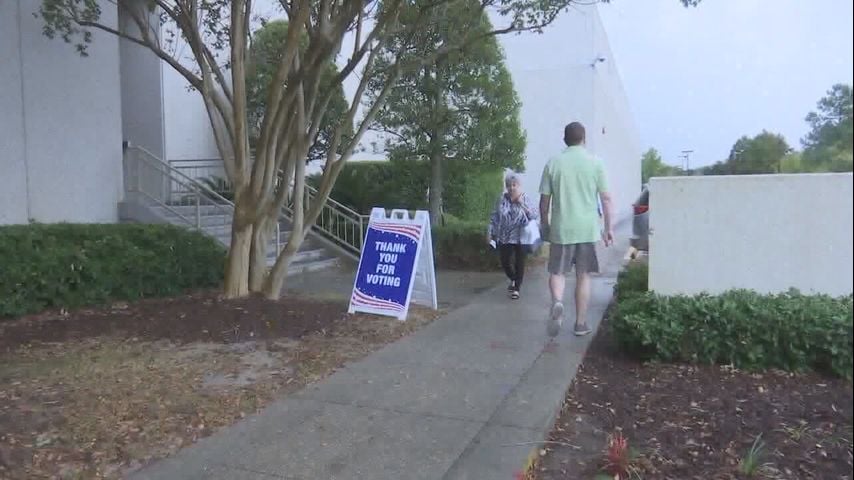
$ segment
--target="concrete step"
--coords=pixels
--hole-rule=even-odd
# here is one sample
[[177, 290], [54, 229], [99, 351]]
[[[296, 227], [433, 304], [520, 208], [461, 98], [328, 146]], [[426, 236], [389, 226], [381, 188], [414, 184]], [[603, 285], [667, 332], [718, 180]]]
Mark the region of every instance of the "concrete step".
[[[231, 236], [232, 226], [230, 222], [226, 224], [221, 224], [203, 225], [203, 229], [207, 232], [212, 235], [220, 235]], [[283, 241], [290, 235], [290, 229], [282, 225], [280, 228], [280, 235]]]
[[[327, 250], [316, 246], [307, 245], [303, 245], [294, 257], [291, 263], [300, 262], [310, 262], [334, 257], [336, 256]], [[268, 258], [275, 259], [277, 254], [271, 250], [268, 254]]]
[[[203, 227], [230, 227], [232, 223], [232, 217], [229, 215], [214, 215], [212, 214], [200, 216], [198, 220], [200, 225]], [[166, 211], [160, 214], [171, 223], [182, 225], [186, 225], [189, 221], [190, 225], [195, 225], [196, 219], [194, 215], [182, 215], [183, 219], [172, 212]]]
[[[321, 270], [338, 264], [339, 259], [323, 248], [318, 248], [309, 242], [304, 242], [300, 249], [294, 256], [288, 270], [290, 276], [296, 273], [311, 272]], [[268, 267], [272, 267], [275, 263], [278, 256], [278, 253], [272, 245], [268, 252], [266, 263]], [[219, 241], [227, 246], [228, 242]]]
[[[294, 273], [315, 271], [324, 269], [338, 264], [338, 258], [331, 255], [324, 249], [320, 248], [309, 248], [302, 249], [293, 257], [289, 266], [289, 275]], [[274, 265], [277, 258], [277, 252], [270, 251], [267, 257], [267, 265], [271, 267]]]
[[[216, 230], [208, 228], [203, 229], [204, 233], [215, 238], [221, 243], [227, 246], [230, 244], [231, 238], [231, 230]], [[278, 239], [282, 247], [286, 244], [290, 237], [290, 232], [283, 232]], [[270, 249], [274, 249], [277, 243], [277, 239], [274, 237], [269, 242]], [[304, 248], [309, 245], [315, 245], [311, 240], [305, 239], [301, 247]]]
[[[203, 206], [200, 215], [200, 222], [203, 227], [209, 225], [218, 227], [227, 226], [230, 228], [232, 221], [232, 214], [226, 213], [219, 209], [213, 210], [209, 209], [205, 211]], [[175, 219], [178, 224], [187, 223], [177, 217], [179, 215], [192, 222], [196, 221], [196, 214], [195, 207], [181, 207], [168, 209], [163, 207], [153, 207], [159, 214], [169, 219]], [[285, 231], [290, 230], [290, 222], [284, 218], [279, 220], [280, 230]]]
[[[203, 231], [207, 234], [215, 237], [225, 242], [229, 242], [231, 237], [232, 230], [230, 225], [216, 225], [212, 226], [203, 226]], [[291, 231], [287, 228], [281, 227], [278, 239], [283, 246], [288, 241], [291, 235]], [[315, 243], [311, 236], [307, 236], [304, 240], [304, 244], [310, 242]], [[271, 238], [271, 244], [275, 243], [277, 239], [273, 231]]]
[[[173, 212], [186, 216], [195, 216], [196, 209], [196, 205], [172, 205], [167, 208], [162, 206], [154, 207], [162, 211]], [[225, 205], [221, 206], [211, 205], [203, 205], [205, 204], [199, 206], [199, 211], [201, 215], [218, 215], [228, 213], [229, 215], [233, 207]]]
[[330, 257], [325, 259], [308, 262], [292, 263], [289, 267], [288, 272], [288, 276], [292, 276], [307, 273], [323, 270], [339, 265], [339, 258]]
[[[308, 247], [310, 248], [301, 248], [297, 253], [292, 260], [292, 263], [305, 262], [310, 262], [327, 259], [331, 257], [324, 249]], [[278, 252], [270, 251], [267, 256], [269, 262], [274, 262], [278, 256]]]
[[[293, 258], [288, 270], [288, 276], [317, 271], [339, 265], [339, 259], [325, 248], [318, 245], [316, 241], [305, 239], [298, 252]], [[229, 246], [231, 239], [232, 219], [230, 214], [223, 213], [223, 209], [213, 206], [199, 206], [199, 223], [203, 232], [219, 241], [222, 245]], [[197, 211], [195, 206], [173, 206], [168, 208], [162, 207], [154, 207], [158, 214], [171, 223], [181, 226], [188, 226], [186, 219], [195, 223]], [[267, 265], [272, 266], [277, 258], [276, 241], [275, 235], [268, 249]], [[282, 221], [278, 239], [283, 247], [290, 237], [289, 225]]]

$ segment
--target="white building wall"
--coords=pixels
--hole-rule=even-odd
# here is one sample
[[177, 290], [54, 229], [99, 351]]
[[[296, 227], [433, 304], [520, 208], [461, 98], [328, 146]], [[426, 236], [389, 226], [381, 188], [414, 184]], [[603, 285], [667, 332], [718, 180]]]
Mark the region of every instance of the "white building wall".
[[[565, 13], [541, 35], [530, 33], [500, 37], [507, 56], [507, 63], [522, 104], [522, 122], [528, 141], [525, 186], [529, 192], [537, 192], [542, 170], [548, 159], [564, 148], [562, 137], [564, 125], [574, 120], [582, 121], [588, 129], [588, 147], [604, 161], [618, 214], [625, 218], [630, 212], [632, 203], [640, 191], [640, 163], [641, 149], [633, 118], [620, 81], [615, 59], [608, 44], [607, 36], [595, 5], [572, 9]], [[164, 101], [166, 158], [171, 161], [210, 159], [219, 157], [203, 103], [198, 92], [189, 90], [185, 79], [168, 66], [162, 68]], [[256, 9], [265, 16], [274, 18], [282, 16], [268, 0], [257, 1]], [[355, 91], [357, 79], [353, 77], [345, 81], [345, 92], [350, 97]], [[364, 146], [377, 139], [377, 135], [368, 133], [363, 141]], [[606, 61], [590, 66], [597, 57], [603, 57]], [[551, 51], [554, 55], [530, 54]], [[345, 39], [345, 46], [351, 44], [352, 39]], [[360, 159], [367, 154], [356, 154]]]
[[[165, 151], [163, 100], [162, 78], [161, 71], [162, 61], [150, 50], [128, 40], [119, 39], [123, 139], [133, 145], [141, 146], [162, 159]], [[129, 15], [119, 9], [120, 29], [130, 35], [139, 36], [138, 28]], [[157, 17], [152, 14], [152, 22], [158, 22]]]
[[[537, 192], [542, 171], [548, 160], [564, 148], [563, 129], [570, 121], [580, 121], [587, 127], [587, 147], [604, 161], [618, 219], [629, 216], [632, 203], [640, 191], [640, 165], [641, 149], [633, 118], [620, 81], [615, 59], [607, 42], [607, 36], [595, 5], [578, 7], [564, 13], [540, 35], [528, 34], [500, 37], [514, 83], [522, 104], [522, 124], [527, 133], [528, 144], [524, 186], [528, 192]], [[546, 56], [540, 52], [554, 52]], [[593, 62], [601, 57], [603, 62]]]
[[[206, 108], [199, 92], [191, 88], [186, 79], [165, 62], [162, 66], [162, 74], [165, 138], [165, 159], [177, 165], [186, 166], [197, 160], [207, 161], [200, 163], [206, 165], [220, 157]], [[261, 25], [260, 20], [286, 19], [278, 0], [257, 0], [253, 2], [252, 29], [258, 29]], [[178, 38], [173, 48], [175, 56], [192, 71], [197, 71], [198, 67], [186, 42]], [[214, 169], [205, 167], [197, 169], [205, 177], [208, 173], [224, 176], [224, 169]], [[227, 64], [229, 51], [215, 52], [223, 65]], [[224, 74], [230, 78], [230, 72], [224, 68]], [[172, 27], [164, 26], [163, 31]]]
[[0, 224], [26, 223], [29, 215], [28, 206], [26, 152], [26, 142], [24, 124], [22, 90], [23, 86], [22, 79], [21, 36], [18, 22], [22, 13], [19, 9], [19, 2], [0, 2]]
[[[188, 161], [205, 160], [204, 165], [220, 157], [206, 108], [199, 92], [191, 89], [185, 78], [165, 63], [162, 67], [163, 100], [165, 120], [165, 137], [166, 151], [165, 158], [177, 165], [190, 165]], [[251, 29], [254, 30], [261, 27], [261, 20], [287, 19], [278, 0], [254, 0], [252, 8]], [[177, 39], [173, 50], [177, 58], [192, 71], [197, 71], [198, 67], [192, 55], [191, 49], [183, 40]], [[229, 51], [215, 52], [223, 66], [227, 63]], [[198, 172], [211, 172], [217, 175], [224, 175], [223, 169], [218, 170], [205, 167], [198, 169]], [[230, 77], [230, 72], [224, 68], [225, 75]]]
[[[31, 219], [41, 222], [112, 222], [117, 220], [117, 205], [122, 196], [121, 102], [119, 71], [119, 43], [116, 37], [96, 33], [89, 49], [89, 57], [79, 57], [72, 46], [58, 40], [44, 37], [42, 20], [33, 16], [40, 3], [26, 0], [5, 0], [0, 3], [0, 52], [0, 139], [1, 171], [0, 180], [0, 223], [20, 223]], [[117, 22], [116, 9], [104, 1], [103, 18], [114, 27]]]
[[195, 90], [191, 90], [186, 79], [169, 65], [163, 65], [162, 74], [165, 138], [165, 159], [169, 161], [190, 160], [207, 160], [220, 158], [210, 123], [208, 114], [200, 93]]
[[594, 140], [593, 149], [604, 161], [608, 172], [609, 187], [615, 197], [615, 208], [619, 218], [628, 218], [632, 211], [632, 205], [641, 191], [641, 167], [642, 147], [634, 116], [620, 77], [618, 60], [611, 50], [605, 29], [598, 12], [598, 7], [593, 7], [596, 11], [592, 16], [595, 56], [606, 60], [597, 64], [594, 85], [594, 128], [592, 132]]
[[666, 295], [707, 293], [716, 294], [732, 289], [750, 289], [763, 293], [784, 292], [793, 287], [805, 293], [824, 293], [832, 296], [852, 294], [852, 240], [854, 209], [854, 190], [851, 173], [835, 174], [653, 178], [650, 183], [650, 225], [653, 232], [650, 238], [649, 277], [651, 290]]

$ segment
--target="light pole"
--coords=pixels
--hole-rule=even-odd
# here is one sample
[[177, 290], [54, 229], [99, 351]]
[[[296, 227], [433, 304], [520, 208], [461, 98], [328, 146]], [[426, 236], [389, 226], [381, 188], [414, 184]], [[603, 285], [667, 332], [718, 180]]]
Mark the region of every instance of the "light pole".
[[685, 170], [687, 173], [690, 169], [690, 154], [693, 153], [693, 150], [682, 150], [681, 153], [680, 158], [684, 159]]
[[726, 174], [733, 174], [738, 171], [742, 171], [740, 164], [742, 155], [746, 149], [742, 148], [739, 148], [733, 151], [733, 158], [731, 163], [726, 169]]

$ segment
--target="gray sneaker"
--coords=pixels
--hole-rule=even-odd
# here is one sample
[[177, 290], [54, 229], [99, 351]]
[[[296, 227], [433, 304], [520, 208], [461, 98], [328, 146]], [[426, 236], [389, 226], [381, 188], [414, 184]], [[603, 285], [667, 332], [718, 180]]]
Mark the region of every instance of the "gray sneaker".
[[592, 331], [592, 329], [585, 323], [581, 324], [576, 324], [574, 328], [574, 334], [579, 337], [589, 335]]
[[559, 333], [563, 321], [564, 313], [564, 307], [562, 302], [555, 302], [551, 309], [547, 328], [547, 332], [550, 337], [556, 337]]

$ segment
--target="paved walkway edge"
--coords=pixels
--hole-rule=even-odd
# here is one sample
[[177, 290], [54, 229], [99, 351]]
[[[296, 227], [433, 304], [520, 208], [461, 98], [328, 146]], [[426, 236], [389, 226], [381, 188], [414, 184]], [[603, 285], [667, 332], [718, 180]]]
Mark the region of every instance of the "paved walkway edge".
[[343, 368], [327, 378], [298, 392], [276, 401], [262, 411], [130, 476], [132, 480], [155, 479], [192, 479], [393, 480], [513, 480], [516, 474], [523, 471], [549, 434], [584, 355], [607, 310], [628, 243], [626, 239], [611, 249], [599, 251], [603, 273], [594, 277], [588, 319], [595, 333], [579, 339], [571, 333], [574, 281], [567, 281], [567, 317], [563, 331], [555, 340], [548, 340], [544, 328], [550, 302], [546, 274], [541, 267], [531, 272], [520, 301], [507, 300], [504, 284], [473, 297], [470, 304], [452, 311], [409, 336]]
[[[595, 331], [584, 338], [572, 338], [566, 327], [556, 342], [548, 342], [532, 365], [522, 376], [520, 381], [506, 397], [444, 476], [442, 480], [479, 479], [512, 479], [532, 467], [550, 433], [563, 405], [567, 393], [583, 360], [586, 351], [596, 334], [611, 301], [616, 272], [608, 272], [593, 281], [588, 320]], [[568, 287], [567, 294], [572, 294]]]

